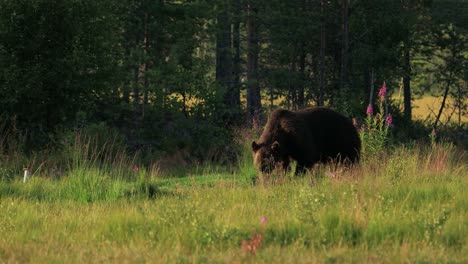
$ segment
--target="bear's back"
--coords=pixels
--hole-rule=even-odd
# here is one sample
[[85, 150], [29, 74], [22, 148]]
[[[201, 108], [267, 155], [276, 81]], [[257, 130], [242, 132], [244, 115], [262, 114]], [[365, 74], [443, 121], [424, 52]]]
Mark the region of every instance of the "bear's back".
[[314, 107], [301, 110], [296, 113], [306, 127], [310, 136], [314, 141], [319, 152], [326, 156], [335, 156], [339, 153], [353, 159], [358, 158], [356, 153], [359, 153], [361, 146], [359, 135], [351, 120], [339, 113], [331, 109], [323, 107]]

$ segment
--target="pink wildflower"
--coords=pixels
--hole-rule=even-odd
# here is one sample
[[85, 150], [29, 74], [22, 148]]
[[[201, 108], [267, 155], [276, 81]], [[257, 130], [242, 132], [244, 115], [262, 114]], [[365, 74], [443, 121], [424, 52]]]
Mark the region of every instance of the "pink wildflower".
[[134, 165], [133, 170], [134, 172], [138, 172], [139, 171], [139, 167], [136, 165]]
[[378, 96], [383, 100], [385, 98], [387, 91], [387, 89], [385, 81], [384, 82], [380, 90], [379, 89], [379, 93]]
[[392, 115], [390, 114], [389, 113], [386, 117], [385, 121], [388, 126], [391, 126], [393, 121]]
[[360, 130], [362, 132], [364, 132], [366, 129], [365, 125], [363, 124], [362, 123]]
[[373, 114], [373, 108], [371, 104], [369, 104], [366, 110], [366, 114], [370, 116], [374, 115]]
[[265, 224], [266, 223], [268, 219], [266, 217], [262, 217], [261, 219], [261, 223]]
[[357, 127], [358, 127], [358, 123], [355, 117], [354, 119], [353, 117], [352, 121], [354, 126]]

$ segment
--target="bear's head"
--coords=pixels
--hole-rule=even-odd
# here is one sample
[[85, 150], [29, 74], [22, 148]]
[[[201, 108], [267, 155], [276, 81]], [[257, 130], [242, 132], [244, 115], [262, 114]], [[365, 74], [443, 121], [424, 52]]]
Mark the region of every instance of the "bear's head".
[[261, 143], [259, 144], [254, 141], [252, 143], [252, 148], [254, 159], [254, 164], [258, 170], [264, 173], [270, 173], [279, 166], [284, 166], [287, 161], [284, 160], [281, 146], [279, 142], [275, 141], [270, 144]]

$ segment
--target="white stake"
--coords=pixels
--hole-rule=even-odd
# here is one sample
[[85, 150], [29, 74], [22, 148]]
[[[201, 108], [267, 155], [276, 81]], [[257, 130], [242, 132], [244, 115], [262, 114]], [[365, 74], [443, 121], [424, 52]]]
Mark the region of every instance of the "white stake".
[[27, 168], [22, 169], [24, 170], [24, 175], [23, 182], [25, 183], [27, 181], [31, 174], [29, 169]]

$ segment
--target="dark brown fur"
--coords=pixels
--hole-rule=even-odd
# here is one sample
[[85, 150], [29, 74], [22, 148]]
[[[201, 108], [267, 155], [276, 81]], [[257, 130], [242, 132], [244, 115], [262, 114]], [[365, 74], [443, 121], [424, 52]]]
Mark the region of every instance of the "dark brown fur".
[[252, 149], [254, 153], [254, 164], [261, 172], [271, 172], [272, 169], [279, 166], [286, 170], [289, 169], [290, 159], [297, 161], [297, 165], [296, 174], [303, 173], [305, 169], [310, 169], [316, 163], [320, 162], [324, 163], [332, 160], [336, 160], [347, 163], [359, 162], [361, 146], [360, 138], [351, 120], [331, 109], [322, 107], [315, 107], [294, 112], [280, 109], [272, 112], [261, 136], [258, 142], [252, 142]]

